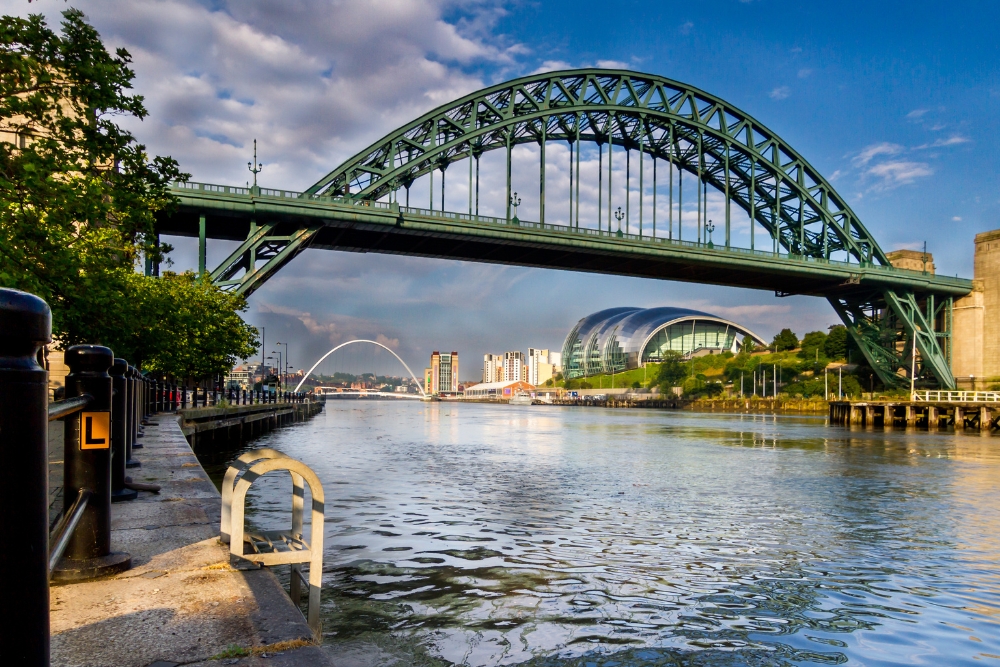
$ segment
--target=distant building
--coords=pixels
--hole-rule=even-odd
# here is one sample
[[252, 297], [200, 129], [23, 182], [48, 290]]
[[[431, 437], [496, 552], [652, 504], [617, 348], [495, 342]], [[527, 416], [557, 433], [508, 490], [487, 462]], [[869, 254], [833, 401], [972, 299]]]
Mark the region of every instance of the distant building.
[[553, 366], [550, 362], [550, 352], [546, 349], [529, 348], [527, 360], [527, 382], [535, 386], [541, 385], [554, 376]]
[[458, 377], [459, 369], [457, 352], [445, 353], [434, 351], [431, 356], [429, 368], [425, 369], [425, 393], [430, 394], [458, 394]]
[[522, 382], [526, 381], [526, 369], [523, 354], [519, 351], [504, 352], [503, 361], [503, 382]]
[[503, 381], [503, 355], [499, 354], [492, 354], [486, 353], [484, 358], [482, 382], [487, 383], [499, 381]]
[[249, 368], [245, 366], [235, 366], [225, 378], [225, 386], [229, 389], [233, 389], [248, 390], [252, 388], [253, 384], [253, 371]]
[[558, 373], [562, 372], [562, 353], [553, 351], [549, 353], [549, 363], [552, 364], [554, 373]]
[[748, 337], [762, 347], [767, 343], [748, 329], [731, 321], [707, 313], [683, 308], [665, 307], [645, 309], [630, 307], [603, 310], [581, 319], [568, 335], [564, 343], [561, 357], [564, 378], [571, 379], [643, 367], [648, 362], [660, 362], [668, 352], [675, 352], [686, 358], [735, 350], [742, 339]]
[[523, 381], [512, 381], [510, 382], [493, 382], [477, 384], [466, 388], [463, 394], [465, 398], [490, 399], [509, 399], [519, 393], [529, 393], [534, 391], [535, 387]]

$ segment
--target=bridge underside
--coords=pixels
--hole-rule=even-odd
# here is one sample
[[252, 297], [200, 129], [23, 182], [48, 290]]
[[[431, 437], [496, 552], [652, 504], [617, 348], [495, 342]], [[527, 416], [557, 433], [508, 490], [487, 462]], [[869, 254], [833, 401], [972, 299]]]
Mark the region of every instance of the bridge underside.
[[[731, 251], [664, 244], [639, 251], [630, 243], [615, 244], [613, 235], [599, 239], [577, 238], [555, 245], [551, 238], [532, 238], [531, 227], [471, 231], [458, 225], [440, 224], [404, 217], [402, 222], [328, 221], [316, 226], [315, 221], [291, 220], [270, 223], [269, 236], [285, 239], [312, 225], [308, 241], [302, 248], [414, 256], [711, 284], [771, 291], [783, 296], [795, 294], [839, 298], [868, 297], [879, 283], [859, 280], [864, 271], [858, 267], [836, 271], [802, 262], [789, 262], [771, 253], [744, 254], [735, 249]], [[205, 217], [207, 239], [243, 242], [251, 236], [251, 222], [243, 215], [213, 214]], [[158, 225], [160, 234], [199, 237], [200, 214], [183, 210]], [[264, 281], [258, 278], [238, 291], [249, 294]]]
[[374, 203], [367, 204], [258, 197], [245, 192], [234, 196], [203, 193], [183, 194], [179, 211], [159, 221], [160, 234], [227, 240], [241, 244], [210, 275], [215, 284], [248, 295], [305, 248], [404, 255], [620, 275], [768, 290], [780, 295], [811, 295], [828, 299], [885, 386], [908, 386], [912, 367], [916, 367], [917, 386], [952, 386], [954, 382], [950, 369], [951, 300], [969, 291], [968, 281], [881, 266], [832, 262], [787, 254], [723, 247], [583, 229], [473, 217]]

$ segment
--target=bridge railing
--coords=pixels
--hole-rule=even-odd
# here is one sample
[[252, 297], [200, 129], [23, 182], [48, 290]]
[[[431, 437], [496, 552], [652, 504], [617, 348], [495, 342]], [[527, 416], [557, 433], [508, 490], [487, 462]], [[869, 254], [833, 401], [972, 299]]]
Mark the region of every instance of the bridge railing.
[[[535, 229], [648, 243], [668, 245], [720, 252], [805, 262], [815, 264], [840, 266], [906, 275], [919, 274], [924, 272], [889, 265], [861, 264], [855, 262], [790, 253], [785, 253], [692, 241], [627, 233], [616, 231], [559, 225], [522, 220], [509, 221], [505, 218], [412, 207], [398, 206], [399, 212], [424, 217], [449, 219], [479, 223]], [[398, 205], [386, 202], [307, 194], [300, 192], [280, 189], [260, 188], [255, 196], [250, 188], [210, 184], [189, 181], [172, 183], [171, 187], [187, 191], [198, 191], [286, 199], [303, 199], [336, 205], [356, 207], [360, 206], [386, 210], [390, 210]], [[948, 280], [946, 276], [935, 275], [936, 280]]]
[[913, 392], [911, 399], [914, 402], [966, 403], [1000, 403], [1000, 391], [960, 391], [938, 390], [922, 390]]

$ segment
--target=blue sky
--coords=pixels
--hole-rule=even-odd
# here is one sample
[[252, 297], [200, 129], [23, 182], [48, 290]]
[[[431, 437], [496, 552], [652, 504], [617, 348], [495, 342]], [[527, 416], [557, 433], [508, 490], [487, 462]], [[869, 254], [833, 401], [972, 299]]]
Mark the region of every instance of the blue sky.
[[[344, 159], [419, 114], [480, 87], [539, 70], [583, 66], [616, 66], [667, 76], [718, 95], [768, 125], [833, 182], [886, 250], [928, 244], [940, 272], [971, 277], [974, 233], [1000, 227], [1000, 77], [997, 3], [790, 2], [721, 0], [717, 2], [449, 2], [445, 0], [272, 1], [90, 0], [77, 3], [112, 46], [124, 46], [135, 56], [136, 89], [146, 96], [150, 118], [128, 125], [153, 153], [173, 155], [196, 181], [245, 183], [253, 138], [259, 139], [263, 185], [302, 190]], [[289, 341], [293, 366], [306, 365], [333, 345], [356, 336], [384, 340], [417, 369], [434, 349], [460, 351], [463, 378], [477, 378], [483, 353], [538, 347], [558, 348], [576, 320], [599, 308], [623, 305], [694, 307], [731, 317], [768, 338], [785, 325], [802, 334], [837, 322], [826, 301], [804, 297], [778, 299], [769, 293], [686, 284], [389, 256], [307, 251], [251, 297], [248, 321], [268, 327], [268, 339]], [[4, 1], [5, 13], [45, 12], [54, 18], [67, 4], [46, 0], [34, 3]], [[174, 269], [190, 268], [196, 261], [190, 240], [177, 240]], [[523, 183], [531, 183], [531, 151], [522, 152]], [[209, 248], [210, 264], [229, 252], [223, 243]]]

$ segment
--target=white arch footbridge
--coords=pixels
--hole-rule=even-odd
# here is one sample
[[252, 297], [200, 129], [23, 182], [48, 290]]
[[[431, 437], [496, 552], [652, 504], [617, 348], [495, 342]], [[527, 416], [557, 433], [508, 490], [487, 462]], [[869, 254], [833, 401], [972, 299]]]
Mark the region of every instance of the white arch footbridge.
[[322, 362], [335, 352], [349, 345], [360, 343], [366, 343], [374, 345], [387, 351], [395, 357], [404, 367], [416, 384], [420, 390], [422, 397], [426, 398], [427, 396], [420, 381], [418, 380], [409, 367], [392, 349], [379, 342], [365, 339], [357, 339], [342, 343], [331, 349], [318, 360], [308, 371], [293, 391], [298, 392], [304, 382], [318, 366]]

